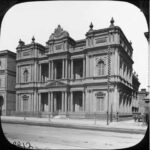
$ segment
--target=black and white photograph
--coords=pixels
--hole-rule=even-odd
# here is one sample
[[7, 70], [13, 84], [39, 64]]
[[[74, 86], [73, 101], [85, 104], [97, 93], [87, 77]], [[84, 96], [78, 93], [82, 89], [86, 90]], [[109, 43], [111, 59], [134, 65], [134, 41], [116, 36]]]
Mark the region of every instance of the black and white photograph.
[[149, 35], [149, 25], [144, 13], [144, 3], [140, 3], [141, 9], [129, 2], [121, 1], [37, 1], [35, 2], [26, 2], [17, 4], [8, 9], [4, 16], [1, 24], [0, 43], [0, 116], [3, 133], [8, 142], [18, 148], [37, 149], [121, 149], [133, 147], [141, 142], [144, 138], [149, 129], [150, 97], [150, 58]]

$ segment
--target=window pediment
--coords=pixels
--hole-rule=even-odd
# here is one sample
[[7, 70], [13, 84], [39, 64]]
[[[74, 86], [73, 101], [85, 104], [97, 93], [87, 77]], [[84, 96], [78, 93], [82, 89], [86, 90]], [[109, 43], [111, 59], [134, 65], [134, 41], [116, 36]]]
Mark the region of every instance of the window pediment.
[[104, 97], [106, 94], [102, 92], [98, 92], [94, 95], [97, 97]]

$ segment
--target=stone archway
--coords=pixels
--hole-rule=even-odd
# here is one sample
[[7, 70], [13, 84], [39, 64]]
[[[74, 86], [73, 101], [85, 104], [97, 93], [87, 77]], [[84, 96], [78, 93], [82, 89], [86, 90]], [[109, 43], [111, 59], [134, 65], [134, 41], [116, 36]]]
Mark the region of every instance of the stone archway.
[[0, 117], [2, 114], [2, 107], [4, 103], [4, 101], [3, 96], [0, 96]]

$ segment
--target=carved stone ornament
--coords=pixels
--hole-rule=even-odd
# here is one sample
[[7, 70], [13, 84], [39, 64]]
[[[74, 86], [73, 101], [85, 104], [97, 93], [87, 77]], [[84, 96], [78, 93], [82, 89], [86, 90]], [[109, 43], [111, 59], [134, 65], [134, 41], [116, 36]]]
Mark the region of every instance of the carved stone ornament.
[[54, 33], [52, 33], [49, 39], [50, 40], [56, 39], [64, 37], [69, 37], [69, 33], [68, 32], [63, 30], [63, 27], [62, 29], [60, 25], [58, 25], [58, 26], [54, 31]]
[[95, 95], [95, 96], [100, 97], [104, 97], [105, 95], [105, 93], [99, 92], [98, 91]]
[[28, 95], [24, 95], [21, 97], [25, 100], [28, 100], [29, 96]]
[[99, 63], [97, 62], [103, 61], [105, 65], [106, 64], [105, 60], [106, 61], [105, 57], [97, 57], [95, 59], [97, 65]]
[[63, 83], [58, 81], [53, 81], [55, 82], [52, 82], [46, 85], [48, 86], [45, 87], [51, 87], [59, 86], [63, 86], [67, 85]]

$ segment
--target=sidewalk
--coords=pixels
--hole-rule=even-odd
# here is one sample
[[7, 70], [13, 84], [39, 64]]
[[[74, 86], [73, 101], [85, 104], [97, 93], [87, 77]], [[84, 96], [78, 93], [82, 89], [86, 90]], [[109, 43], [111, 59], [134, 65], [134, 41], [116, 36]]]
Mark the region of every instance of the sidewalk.
[[134, 120], [123, 121], [117, 122], [116, 121], [109, 123], [109, 125], [106, 124], [108, 123], [104, 120], [96, 120], [96, 121], [93, 119], [73, 119], [63, 118], [59, 118], [59, 116], [54, 118], [42, 118], [24, 117], [6, 116], [1, 116], [2, 124], [3, 122], [6, 123], [20, 124], [35, 125], [45, 126], [58, 127], [67, 128], [82, 129], [106, 131], [115, 132], [130, 133], [145, 134], [146, 130], [147, 130], [147, 126], [145, 124], [144, 126], [142, 122], [134, 122]]

